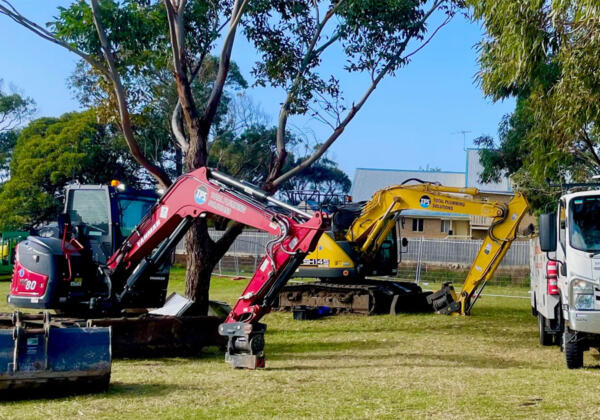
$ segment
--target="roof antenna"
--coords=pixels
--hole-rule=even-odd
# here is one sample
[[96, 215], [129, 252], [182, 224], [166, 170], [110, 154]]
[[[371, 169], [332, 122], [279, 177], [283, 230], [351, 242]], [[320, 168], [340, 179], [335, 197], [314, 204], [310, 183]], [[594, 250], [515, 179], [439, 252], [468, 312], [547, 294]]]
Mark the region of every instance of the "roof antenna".
[[459, 131], [451, 133], [454, 134], [462, 134], [463, 136], [463, 151], [465, 151], [467, 150], [466, 145], [466, 134], [468, 134], [472, 132], [470, 131], [465, 130], [461, 130]]

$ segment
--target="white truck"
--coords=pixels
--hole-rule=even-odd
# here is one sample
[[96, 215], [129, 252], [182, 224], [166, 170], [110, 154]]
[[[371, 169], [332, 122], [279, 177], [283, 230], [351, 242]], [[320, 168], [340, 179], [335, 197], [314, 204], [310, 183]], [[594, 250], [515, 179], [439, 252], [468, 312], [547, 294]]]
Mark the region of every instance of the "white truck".
[[[541, 345], [561, 345], [565, 355], [567, 367], [571, 369], [583, 367], [583, 352], [592, 348], [600, 348], [600, 189], [563, 194], [560, 198], [555, 212], [542, 214], [539, 219], [539, 246], [533, 243], [531, 267], [531, 294], [532, 314], [538, 317], [540, 340]], [[591, 184], [567, 184], [566, 188], [589, 186]]]

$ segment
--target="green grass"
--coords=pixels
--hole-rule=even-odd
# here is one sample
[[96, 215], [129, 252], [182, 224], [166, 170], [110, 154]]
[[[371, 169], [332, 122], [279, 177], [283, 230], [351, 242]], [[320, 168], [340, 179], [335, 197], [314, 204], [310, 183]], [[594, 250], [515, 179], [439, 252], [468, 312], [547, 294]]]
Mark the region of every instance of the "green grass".
[[[224, 363], [222, 353], [209, 349], [196, 359], [177, 358], [114, 361], [111, 388], [104, 394], [52, 399], [0, 403], [0, 418], [80, 417], [84, 418], [259, 418], [268, 417], [291, 418], [415, 418], [432, 417], [455, 418], [582, 418], [599, 416], [600, 371], [597, 353], [586, 352], [584, 369], [572, 372], [566, 369], [562, 354], [556, 347], [544, 348], [538, 346], [536, 320], [531, 316], [528, 300], [484, 296], [476, 305], [471, 317], [447, 317], [434, 315], [362, 316], [341, 316], [312, 321], [292, 321], [290, 313], [272, 313], [265, 318], [268, 328], [266, 339], [267, 369], [258, 371], [234, 370]], [[233, 303], [247, 282], [215, 277], [211, 288], [212, 298]], [[527, 289], [490, 287], [487, 292], [527, 296]], [[174, 270], [172, 290], [183, 291], [183, 272]], [[8, 284], [2, 282], [0, 294], [8, 289]]]

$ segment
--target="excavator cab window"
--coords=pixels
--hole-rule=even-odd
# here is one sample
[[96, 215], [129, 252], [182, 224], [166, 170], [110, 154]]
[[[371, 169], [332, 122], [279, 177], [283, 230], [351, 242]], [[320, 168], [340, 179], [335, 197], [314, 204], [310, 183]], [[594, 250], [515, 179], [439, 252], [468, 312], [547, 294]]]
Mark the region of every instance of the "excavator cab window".
[[84, 246], [90, 250], [93, 261], [101, 263], [105, 263], [107, 259], [113, 252], [112, 245], [112, 238], [110, 212], [109, 195], [106, 188], [76, 188], [68, 189], [66, 205], [65, 209], [69, 220], [73, 230], [76, 234], [77, 238]]
[[149, 211], [156, 201], [154, 198], [148, 197], [136, 197], [128, 195], [119, 195], [117, 201], [119, 210], [120, 228], [121, 237], [126, 238], [130, 235], [134, 228]]
[[80, 189], [69, 191], [69, 197], [67, 201], [67, 212], [73, 226], [84, 225], [86, 229], [86, 234], [91, 237], [100, 237], [108, 234], [109, 226], [109, 212], [108, 197], [105, 191], [100, 189], [96, 190], [89, 190]]
[[377, 257], [377, 262], [375, 266], [380, 274], [389, 274], [393, 270], [397, 268], [397, 241], [396, 228], [394, 227], [388, 234], [385, 239], [381, 244]]

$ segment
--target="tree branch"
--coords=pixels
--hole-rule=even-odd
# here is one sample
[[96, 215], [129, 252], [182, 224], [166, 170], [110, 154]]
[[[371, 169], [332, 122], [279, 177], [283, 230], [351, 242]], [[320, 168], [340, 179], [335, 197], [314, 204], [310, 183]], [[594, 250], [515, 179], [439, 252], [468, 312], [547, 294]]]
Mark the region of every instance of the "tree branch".
[[[279, 176], [268, 184], [269, 190], [274, 190], [281, 184], [310, 166], [322, 156], [344, 131], [346, 127], [355, 116], [381, 81], [394, 67], [400, 60], [406, 60], [408, 56], [401, 57], [399, 52], [397, 60], [391, 60], [372, 81], [369, 87], [357, 104], [353, 105], [348, 112], [345, 117], [338, 125], [329, 137], [319, 148], [315, 153], [295, 167], [284, 174]], [[437, 0], [431, 7], [421, 20], [421, 25], [429, 18], [434, 11], [438, 9], [443, 1]], [[409, 42], [416, 33], [416, 28], [407, 38], [402, 47], [403, 52]], [[451, 17], [449, 16], [434, 32], [432, 36], [443, 27]], [[424, 45], [409, 54], [412, 55], [419, 51]], [[425, 43], [425, 46], [431, 39], [431, 36]], [[420, 25], [414, 25], [417, 29]]]
[[434, 30], [430, 37], [423, 42], [420, 46], [410, 53], [403, 57], [406, 60], [424, 48], [432, 39], [438, 32], [443, 27], [449, 23], [452, 18], [452, 16], [448, 15], [444, 21]]
[[55, 35], [39, 25], [20, 14], [12, 4], [6, 0], [0, 0], [0, 2], [7, 5], [9, 7], [0, 5], [0, 13], [6, 15], [17, 23], [31, 31], [42, 38], [60, 46], [76, 54], [104, 75], [109, 77], [109, 71], [103, 64], [88, 54], [83, 52], [71, 45], [55, 37]]
[[582, 137], [587, 147], [591, 153], [592, 157], [595, 162], [597, 166], [600, 166], [600, 158], [594, 148], [593, 142], [592, 141], [589, 137], [587, 130], [583, 129], [582, 132]]
[[171, 128], [174, 136], [178, 145], [184, 154], [188, 151], [189, 147], [189, 143], [187, 140], [183, 131], [182, 121], [181, 114], [181, 102], [178, 100], [173, 112], [171, 120]]
[[[285, 134], [289, 112], [290, 105], [292, 101], [296, 96], [296, 91], [301, 81], [302, 76], [307, 69], [311, 61], [315, 56], [315, 48], [323, 30], [329, 20], [346, 0], [339, 0], [326, 14], [321, 22], [318, 23], [314, 34], [309, 45], [288, 92], [288, 94], [280, 109], [280, 112], [276, 137], [276, 148], [277, 156], [273, 166], [264, 187], [270, 188], [269, 185], [275, 186], [275, 184], [270, 184], [269, 181], [279, 176], [287, 155], [285, 144]], [[328, 46], [334, 42], [329, 43], [327, 41], [319, 50], [319, 55]]]
[[307, 168], [320, 158], [343, 132], [349, 123], [363, 106], [369, 97], [383, 78], [393, 67], [395, 61], [389, 63], [379, 74], [371, 84], [357, 104], [352, 106], [344, 118], [329, 137], [319, 148], [315, 153], [295, 167], [277, 178], [270, 183], [271, 188], [275, 188], [284, 182]]
[[230, 26], [228, 32], [225, 37], [224, 42], [219, 61], [219, 66], [213, 87], [206, 106], [203, 120], [205, 127], [210, 127], [213, 121], [217, 111], [218, 105], [221, 99], [229, 69], [231, 56], [237, 27], [240, 21], [244, 9], [249, 0], [242, 0], [241, 5], [239, 0], [235, 0], [232, 10], [230, 21]]
[[122, 131], [130, 151], [134, 158], [164, 187], [168, 187], [172, 182], [164, 170], [154, 164], [147, 159], [140, 148], [136, 140], [132, 127], [125, 91], [122, 84], [104, 29], [99, 19], [98, 0], [90, 0], [94, 23], [101, 43], [103, 55], [108, 66], [107, 78], [112, 82], [117, 101]]

